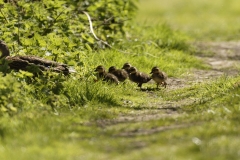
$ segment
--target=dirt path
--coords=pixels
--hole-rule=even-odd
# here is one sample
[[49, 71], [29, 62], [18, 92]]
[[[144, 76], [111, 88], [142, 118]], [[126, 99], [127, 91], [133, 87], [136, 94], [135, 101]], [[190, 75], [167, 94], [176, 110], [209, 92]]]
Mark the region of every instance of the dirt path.
[[201, 57], [205, 62], [211, 66], [212, 70], [218, 71], [228, 75], [234, 75], [238, 74], [237, 66], [238, 67], [239, 67], [240, 57], [240, 42], [213, 42], [211, 43], [197, 43], [196, 46], [198, 47], [199, 51], [206, 51], [214, 53], [212, 54], [214, 55], [209, 57], [207, 56], [201, 56]]
[[170, 89], [176, 89], [180, 87], [185, 87], [189, 84], [194, 83], [196, 83], [220, 77], [220, 76], [225, 75], [231, 76], [232, 75], [236, 75], [239, 73], [240, 55], [240, 42], [222, 42], [200, 43], [201, 42], [193, 44], [197, 47], [198, 57], [200, 59], [208, 65], [212, 69], [208, 70], [195, 70], [188, 76], [183, 79], [169, 78]]

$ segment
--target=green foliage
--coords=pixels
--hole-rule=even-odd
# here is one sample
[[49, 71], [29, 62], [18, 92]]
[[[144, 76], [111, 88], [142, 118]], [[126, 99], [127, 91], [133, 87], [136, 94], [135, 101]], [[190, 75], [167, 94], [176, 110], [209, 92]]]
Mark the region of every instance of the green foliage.
[[[16, 1], [9, 1], [9, 3], [4, 3], [0, 0], [0, 4], [3, 5], [0, 16], [0, 21], [2, 25], [0, 33], [2, 39], [7, 42], [11, 48], [17, 49], [17, 41], [21, 46], [19, 52], [28, 52], [42, 56], [49, 55], [54, 59], [58, 59], [60, 61], [68, 61], [62, 57], [74, 57], [74, 55], [68, 55], [68, 52], [76, 49], [81, 50], [90, 50], [99, 48], [98, 43], [93, 37], [89, 29], [89, 23], [87, 17], [80, 11], [87, 11], [93, 19], [93, 25], [96, 33], [101, 39], [106, 40], [110, 43], [120, 36], [125, 35], [125, 33], [129, 27], [128, 24], [129, 19], [132, 18], [137, 8], [135, 4], [136, 0], [126, 0], [122, 1], [112, 0], [97, 1], [93, 0], [82, 1], [78, 2], [79, 1], [58, 0], [52, 1], [44, 0], [31, 2], [22, 0]], [[15, 41], [15, 43], [9, 43]]]
[[[1, 7], [0, 21], [2, 25], [0, 32], [1, 39], [5, 41], [9, 47], [12, 55], [17, 54], [21, 55], [30, 54], [68, 64], [74, 66], [78, 73], [74, 78], [83, 80], [83, 77], [89, 75], [89, 71], [88, 54], [95, 50], [100, 48], [99, 43], [94, 39], [92, 34], [89, 29], [89, 23], [86, 15], [82, 11], [88, 12], [91, 16], [95, 32], [101, 39], [106, 40], [110, 43], [114, 42], [116, 38], [123, 37], [128, 29], [130, 20], [134, 15], [137, 9], [135, 2], [137, 0], [127, 0], [123, 1], [111, 0], [97, 1], [93, 0], [83, 1], [71, 1], [65, 0], [57, 1], [49, 1], [45, 0], [37, 1], [30, 1], [20, 0], [18, 1], [0, 1]], [[76, 87], [64, 83], [70, 83], [67, 77], [52, 73], [45, 73], [36, 77], [28, 72], [19, 71], [21, 72], [11, 75], [16, 78], [16, 83], [20, 83], [26, 95], [40, 103], [51, 106], [54, 112], [61, 108], [72, 108], [76, 106], [80, 107], [91, 101], [98, 101], [101, 103], [115, 103], [113, 96], [102, 90], [98, 83], [97, 88], [90, 88], [87, 84], [80, 82], [74, 82], [74, 84], [79, 85], [79, 94]], [[12, 73], [7, 64], [2, 59], [0, 69], [2, 73]], [[34, 72], [36, 68], [30, 66], [29, 71]]]

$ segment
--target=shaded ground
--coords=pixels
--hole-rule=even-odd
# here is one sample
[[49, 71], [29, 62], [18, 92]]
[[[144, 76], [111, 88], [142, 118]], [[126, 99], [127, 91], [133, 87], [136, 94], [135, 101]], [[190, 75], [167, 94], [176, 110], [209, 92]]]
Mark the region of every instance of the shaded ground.
[[[132, 137], [132, 136], [152, 134], [165, 131], [170, 130], [189, 127], [196, 124], [177, 124], [166, 126], [161, 126], [153, 128], [145, 129], [147, 128], [132, 129], [128, 129], [128, 125], [136, 123], [163, 119], [169, 117], [175, 118], [182, 115], [183, 113], [180, 114], [181, 107], [192, 104], [196, 101], [193, 99], [185, 99], [178, 101], [161, 101], [156, 95], [154, 91], [149, 91], [149, 97], [148, 101], [150, 101], [143, 104], [147, 107], [142, 107], [134, 106], [131, 101], [129, 102], [123, 101], [125, 106], [133, 109], [135, 111], [133, 113], [128, 115], [124, 114], [113, 120], [100, 120], [96, 122], [99, 127], [102, 127], [107, 129], [122, 128], [120, 133], [114, 136], [127, 136]], [[240, 48], [240, 42], [221, 42], [219, 43], [199, 43], [193, 44], [197, 46], [198, 57], [211, 67], [209, 70], [195, 70], [183, 78], [169, 78], [167, 90], [173, 90], [189, 86], [195, 83], [199, 83], [217, 78], [223, 75], [232, 76], [239, 74]]]

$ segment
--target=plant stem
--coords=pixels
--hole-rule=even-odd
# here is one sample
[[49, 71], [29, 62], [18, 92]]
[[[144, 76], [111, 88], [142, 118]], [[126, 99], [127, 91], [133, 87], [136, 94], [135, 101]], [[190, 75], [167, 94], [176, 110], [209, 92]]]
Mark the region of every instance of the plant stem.
[[8, 19], [7, 19], [1, 9], [0, 7], [0, 11], [6, 22], [9, 23]]

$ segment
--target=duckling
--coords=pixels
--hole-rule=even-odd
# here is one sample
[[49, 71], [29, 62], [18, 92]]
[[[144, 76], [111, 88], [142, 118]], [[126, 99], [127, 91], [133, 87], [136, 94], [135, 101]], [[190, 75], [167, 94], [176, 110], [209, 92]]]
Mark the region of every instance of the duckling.
[[108, 71], [110, 73], [116, 76], [120, 82], [126, 81], [125, 80], [128, 78], [128, 74], [126, 70], [122, 69], [116, 69], [116, 67], [115, 66], [111, 66]]
[[96, 67], [95, 72], [98, 72], [97, 77], [98, 80], [101, 79], [104, 81], [110, 82], [113, 83], [119, 84], [118, 78], [114, 75], [110, 73], [107, 73], [105, 69], [102, 65], [100, 65]]
[[160, 70], [159, 68], [155, 66], [156, 67], [153, 67], [150, 73], [151, 74], [152, 74], [151, 78], [156, 82], [157, 86], [158, 89], [159, 84], [160, 84], [166, 88], [167, 84], [166, 82], [167, 78], [167, 74], [164, 72], [160, 71]]
[[6, 44], [6, 43], [1, 40], [0, 41], [0, 51], [2, 52], [2, 56], [1, 54], [0, 59], [4, 58], [7, 61], [10, 68], [11, 69], [18, 71], [21, 70], [29, 71], [28, 68], [31, 67], [35, 67], [39, 68], [39, 71], [36, 72], [41, 73], [41, 71], [46, 71], [48, 70], [60, 73], [67, 75], [76, 71], [71, 71], [67, 65], [53, 61], [48, 60], [35, 56], [28, 56], [30, 55], [22, 56], [10, 56], [10, 52]]
[[129, 79], [133, 82], [137, 83], [138, 85], [138, 87], [142, 88], [142, 84], [145, 83], [149, 82], [151, 79], [148, 74], [141, 72], [138, 71], [136, 67], [130, 67], [129, 71], [130, 71]]
[[128, 75], [130, 74], [130, 67], [131, 67], [133, 66], [129, 63], [125, 63], [122, 68], [123, 69], [126, 71], [127, 71]]

